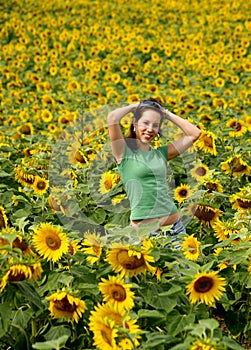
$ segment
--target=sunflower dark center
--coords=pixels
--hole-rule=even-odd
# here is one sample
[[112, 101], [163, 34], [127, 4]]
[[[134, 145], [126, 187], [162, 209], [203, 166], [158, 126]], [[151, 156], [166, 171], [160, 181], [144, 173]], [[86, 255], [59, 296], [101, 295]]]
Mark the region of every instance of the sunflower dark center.
[[202, 220], [210, 222], [212, 220], [213, 220], [216, 214], [214, 210], [208, 207], [204, 206], [198, 206], [194, 214], [199, 220]]
[[82, 164], [86, 163], [85, 159], [82, 154], [78, 151], [75, 153], [75, 157], [76, 161], [80, 162], [78, 163], [84, 163]]
[[54, 305], [57, 310], [67, 312], [72, 313], [76, 310], [76, 306], [75, 303], [71, 304], [69, 302], [67, 297], [66, 295], [63, 299], [54, 301]]
[[243, 200], [238, 198], [237, 201], [237, 202], [239, 206], [240, 207], [244, 209], [248, 209], [251, 208], [251, 201], [247, 200]]
[[106, 190], [110, 190], [112, 187], [112, 181], [109, 179], [108, 179], [104, 181], [104, 186]]
[[188, 191], [186, 189], [182, 189], [180, 192], [180, 196], [185, 197], [187, 196]]
[[199, 167], [196, 169], [196, 173], [201, 176], [204, 176], [206, 173], [206, 169], [203, 167]]
[[23, 126], [22, 126], [20, 130], [22, 134], [29, 135], [31, 134], [31, 130], [29, 126], [25, 125]]
[[4, 217], [0, 211], [0, 228], [6, 228], [6, 221]]
[[134, 270], [145, 265], [145, 261], [141, 254], [141, 256], [139, 259], [135, 256], [129, 256], [127, 251], [126, 250], [122, 250], [124, 251], [119, 252], [117, 257], [120, 264], [122, 266], [126, 269], [129, 270]]
[[16, 273], [12, 271], [11, 271], [8, 277], [8, 280], [11, 282], [17, 282], [22, 281], [26, 279], [26, 276], [24, 272], [20, 272]]
[[210, 147], [212, 147], [213, 143], [212, 145], [212, 139], [208, 137], [207, 136], [204, 140], [204, 142], [205, 146]]
[[37, 188], [41, 190], [45, 189], [46, 188], [46, 184], [45, 181], [39, 181], [37, 184]]
[[195, 291], [199, 293], [206, 293], [210, 291], [213, 286], [213, 282], [212, 278], [205, 276], [204, 276], [200, 278], [195, 282], [194, 287]]
[[126, 292], [124, 288], [122, 288], [124, 287], [118, 284], [115, 284], [112, 289], [111, 293], [114, 300], [122, 302], [123, 301], [126, 299]]
[[240, 172], [246, 170], [247, 166], [243, 164], [241, 164], [239, 159], [233, 159], [230, 163], [230, 165], [233, 169], [235, 172]]
[[101, 334], [104, 341], [111, 346], [112, 346], [111, 331], [112, 333], [111, 328], [110, 330], [107, 326], [105, 330], [101, 330]]
[[23, 253], [27, 248], [28, 250], [28, 245], [23, 241], [21, 241], [18, 237], [13, 241], [12, 246], [12, 248], [19, 248]]
[[208, 189], [208, 192], [216, 191], [217, 189], [217, 184], [211, 183], [207, 183], [206, 185]]
[[242, 128], [240, 123], [236, 121], [235, 121], [231, 123], [230, 127], [236, 130], [236, 131], [240, 131], [241, 129]]
[[51, 236], [48, 236], [46, 239], [46, 243], [49, 248], [53, 250], [55, 250], [59, 249], [61, 245], [61, 241], [59, 237], [55, 235]]

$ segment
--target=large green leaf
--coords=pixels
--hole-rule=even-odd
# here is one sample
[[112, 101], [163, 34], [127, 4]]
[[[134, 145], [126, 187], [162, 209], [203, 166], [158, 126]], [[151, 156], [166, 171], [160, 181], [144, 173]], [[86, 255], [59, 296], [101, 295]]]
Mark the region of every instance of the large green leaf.
[[161, 334], [156, 332], [157, 333], [152, 332], [154, 333], [147, 334], [147, 339], [142, 345], [141, 349], [147, 350], [149, 349], [162, 350], [166, 349], [166, 345], [169, 344], [173, 343], [178, 340], [176, 339], [170, 335]]
[[56, 339], [60, 339], [63, 335], [68, 335], [66, 336], [70, 337], [71, 333], [70, 329], [65, 327], [66, 326], [54, 326], [56, 327], [51, 327], [49, 331], [44, 335], [44, 338], [48, 341]]
[[195, 317], [195, 315], [191, 314], [185, 315], [179, 314], [177, 311], [173, 310], [167, 317], [166, 327], [165, 327], [168, 332], [174, 336], [175, 336], [184, 331], [187, 326], [193, 323], [194, 323]]
[[34, 349], [43, 350], [59, 350], [64, 346], [66, 342], [69, 337], [69, 335], [64, 335], [56, 339], [47, 341], [45, 342], [38, 342], [32, 345], [32, 346]]
[[28, 300], [30, 304], [34, 305], [35, 306], [40, 309], [43, 309], [44, 307], [40, 297], [35, 288], [26, 281], [21, 281], [23, 282], [17, 282], [16, 285], [19, 290], [26, 300]]
[[9, 328], [9, 326], [11, 315], [11, 311], [10, 307], [6, 304], [0, 304], [0, 338], [6, 334]]
[[240, 311], [234, 311], [230, 310], [228, 311], [227, 311], [224, 317], [225, 322], [227, 327], [231, 333], [232, 335], [236, 336], [240, 334], [244, 329], [246, 325], [247, 319], [244, 313]]

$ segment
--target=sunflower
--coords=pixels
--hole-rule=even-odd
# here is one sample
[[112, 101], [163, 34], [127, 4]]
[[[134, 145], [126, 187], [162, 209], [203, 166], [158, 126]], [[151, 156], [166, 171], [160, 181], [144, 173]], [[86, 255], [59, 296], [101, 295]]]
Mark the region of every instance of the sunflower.
[[119, 183], [121, 179], [119, 174], [113, 173], [110, 171], [106, 171], [108, 172], [103, 173], [100, 180], [100, 187], [99, 189], [101, 194], [105, 194], [107, 193], [115, 186]]
[[226, 124], [226, 126], [232, 129], [234, 131], [230, 131], [229, 134], [230, 137], [238, 137], [242, 136], [247, 132], [247, 128], [245, 126], [243, 121], [236, 118], [231, 118]]
[[32, 275], [33, 280], [38, 280], [41, 276], [43, 271], [42, 266], [40, 262], [38, 262], [31, 265], [30, 266], [30, 267]]
[[215, 180], [209, 177], [204, 176], [202, 180], [203, 185], [207, 188], [207, 193], [218, 192], [222, 193], [223, 192], [223, 188], [219, 180]]
[[194, 215], [200, 222], [206, 225], [210, 225], [211, 224], [218, 219], [222, 212], [217, 208], [202, 204], [198, 204], [200, 205], [197, 205], [195, 210]]
[[242, 159], [241, 155], [237, 154], [233, 156], [232, 156], [226, 160], [227, 161], [221, 163], [221, 167], [226, 173], [237, 177], [241, 177], [243, 174], [248, 175], [250, 174], [251, 166], [250, 166]]
[[69, 198], [66, 194], [62, 193], [62, 191], [60, 188], [54, 187], [52, 189], [51, 187], [51, 192], [48, 198], [48, 203], [52, 210], [56, 212], [60, 212], [61, 211], [64, 215], [68, 215], [67, 204], [67, 202]]
[[53, 116], [51, 112], [49, 111], [51, 110], [45, 109], [41, 111], [41, 116], [43, 121], [47, 123], [47, 122], [51, 122], [51, 121], [53, 118]]
[[195, 238], [193, 234], [188, 237], [186, 237], [182, 243], [182, 248], [184, 256], [188, 259], [196, 262], [200, 254], [200, 245], [201, 243]]
[[217, 138], [215, 134], [209, 131], [202, 130], [199, 138], [194, 144], [195, 148], [196, 148], [203, 151], [203, 152], [208, 153], [215, 156], [217, 155], [217, 152], [215, 142]]
[[232, 204], [232, 208], [241, 211], [246, 211], [250, 212], [251, 210], [251, 186], [245, 186], [244, 188], [240, 189], [241, 190], [237, 193], [231, 195], [229, 201], [234, 204]]
[[95, 234], [92, 234], [88, 232], [87, 231], [84, 235], [84, 240], [82, 243], [83, 246], [88, 246], [86, 247], [81, 249], [84, 253], [90, 255], [88, 256], [87, 256], [86, 260], [92, 265], [100, 260], [102, 253], [102, 249], [103, 245], [99, 236]]
[[78, 298], [67, 292], [57, 292], [48, 297], [45, 298], [50, 301], [49, 310], [53, 318], [60, 318], [65, 317], [70, 321], [72, 320], [77, 323], [81, 317], [83, 312], [87, 309], [86, 305], [84, 301]]
[[209, 169], [207, 165], [203, 164], [198, 164], [192, 169], [191, 170], [191, 176], [197, 180], [201, 182], [202, 182], [204, 177], [207, 175], [208, 175]]
[[19, 164], [15, 169], [14, 167], [15, 176], [15, 180], [16, 180], [24, 186], [31, 187], [32, 187], [35, 180], [35, 175], [32, 173], [27, 172], [24, 170], [22, 168]]
[[111, 250], [107, 252], [107, 257], [106, 259], [112, 267], [113, 270], [117, 273], [121, 273], [121, 276], [127, 277], [137, 275], [142, 273], [146, 273], [148, 271], [154, 274], [157, 268], [151, 266], [149, 263], [154, 262], [154, 258], [150, 255], [152, 246], [151, 242], [148, 240], [143, 240], [142, 244], [142, 248], [136, 250], [135, 247], [130, 247], [129, 245], [125, 246], [121, 244], [115, 243], [112, 245]]
[[[16, 248], [20, 249], [23, 255], [29, 256], [30, 255], [34, 255], [33, 251], [32, 250], [27, 243], [23, 238], [23, 237], [18, 234], [17, 234], [15, 239], [14, 239], [12, 243], [12, 247], [13, 249]], [[16, 233], [14, 232], [9, 232], [12, 233]]]
[[218, 219], [216, 221], [212, 223], [212, 227], [215, 232], [215, 234], [216, 238], [220, 241], [223, 241], [227, 239], [233, 234], [239, 233], [239, 229], [236, 228], [236, 223], [229, 221], [222, 221]]
[[28, 266], [24, 264], [16, 264], [12, 266], [11, 266], [8, 271], [3, 277], [0, 286], [0, 291], [1, 293], [6, 286], [8, 282], [17, 282], [22, 281], [26, 279], [32, 279], [32, 272], [29, 266]]
[[126, 134], [128, 134], [129, 133], [132, 120], [132, 116], [129, 114], [125, 116], [121, 119], [121, 126], [122, 126], [125, 133]]
[[39, 176], [35, 176], [35, 178], [32, 188], [33, 186], [33, 189], [36, 194], [41, 195], [45, 194], [47, 190], [49, 187], [49, 181], [46, 179], [42, 178]]
[[103, 350], [109, 350], [118, 349], [116, 342], [116, 338], [118, 337], [118, 330], [115, 325], [115, 322], [108, 319], [104, 319], [101, 317], [97, 317], [94, 313], [90, 318], [90, 322], [89, 326], [90, 330], [94, 333], [93, 339], [94, 341], [93, 345], [98, 349]]
[[82, 167], [90, 163], [90, 161], [91, 157], [87, 156], [89, 155], [81, 149], [81, 144], [78, 142], [74, 142], [68, 149], [67, 153], [70, 161], [72, 165], [76, 164], [80, 165]]
[[39, 253], [41, 255], [48, 260], [55, 262], [59, 260], [62, 256], [64, 254], [68, 252], [68, 239], [66, 235], [62, 232], [61, 227], [57, 227], [52, 225], [48, 223], [41, 223], [40, 227], [34, 230], [33, 239], [35, 248]]
[[189, 185], [182, 184], [176, 188], [174, 192], [174, 196], [177, 201], [177, 202], [181, 203], [182, 202], [191, 195], [191, 189]]
[[5, 229], [3, 228], [7, 228], [8, 222], [8, 218], [7, 218], [5, 209], [1, 206], [0, 207], [0, 230]]
[[73, 240], [69, 242], [68, 247], [69, 251], [71, 255], [75, 255], [79, 250], [79, 247], [78, 242], [79, 241]]
[[24, 124], [18, 127], [18, 133], [24, 136], [29, 135], [33, 135], [34, 131], [33, 125], [31, 123], [28, 123]]
[[118, 308], [118, 310], [122, 309], [129, 310], [133, 308], [134, 304], [134, 294], [130, 289], [131, 285], [129, 284], [125, 284], [123, 279], [120, 275], [120, 277], [113, 276], [109, 276], [109, 280], [102, 278], [100, 283], [99, 284], [99, 288], [103, 296], [104, 302], [114, 304], [115, 308]]
[[126, 342], [126, 338], [131, 341], [126, 343], [127, 347], [124, 349], [132, 350], [139, 346], [140, 332], [139, 326], [136, 324], [136, 320], [131, 319], [131, 317], [127, 314], [126, 310], [120, 310], [116, 309], [114, 305], [110, 304], [104, 304], [102, 305], [98, 304], [91, 313], [89, 326], [90, 330], [94, 333], [94, 343], [99, 349], [106, 350], [121, 349], [122, 344]]
[[199, 273], [195, 276], [193, 280], [187, 287], [187, 294], [191, 294], [189, 296], [191, 303], [202, 302], [210, 306], [214, 306], [215, 300], [219, 300], [225, 290], [225, 286], [227, 283], [224, 278], [218, 276], [218, 272], [212, 272], [207, 273], [205, 272]]
[[[2, 231], [0, 234], [0, 246], [2, 249], [2, 247], [10, 245], [10, 242], [6, 239], [2, 237]], [[0, 253], [3, 255], [8, 255], [8, 252], [10, 251], [3, 249], [0, 250]]]
[[242, 117], [244, 124], [248, 130], [249, 131], [251, 131], [251, 116], [245, 115]]
[[124, 194], [119, 194], [113, 197], [112, 200], [112, 204], [115, 205], [121, 202], [127, 198], [127, 196], [124, 192]]
[[217, 350], [218, 348], [213, 345], [210, 340], [204, 339], [203, 341], [199, 340], [197, 340], [194, 344], [193, 343], [189, 349], [190, 350]]

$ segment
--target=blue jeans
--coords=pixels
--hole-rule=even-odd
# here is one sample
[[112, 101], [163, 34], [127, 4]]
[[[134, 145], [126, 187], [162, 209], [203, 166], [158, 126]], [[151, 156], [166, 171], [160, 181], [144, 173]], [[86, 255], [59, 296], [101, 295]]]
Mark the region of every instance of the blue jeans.
[[[171, 242], [172, 243], [176, 243], [174, 246], [175, 249], [180, 249], [181, 247], [180, 241], [181, 241], [178, 237], [179, 234], [182, 233], [186, 233], [186, 230], [184, 225], [180, 218], [171, 226], [170, 230], [168, 230], [165, 232], [164, 233], [165, 236], [169, 236], [172, 237]], [[150, 232], [150, 237], [154, 237], [160, 235], [162, 234], [158, 231], [156, 231], [151, 233]], [[171, 245], [167, 245], [166, 248], [169, 248], [170, 246]]]

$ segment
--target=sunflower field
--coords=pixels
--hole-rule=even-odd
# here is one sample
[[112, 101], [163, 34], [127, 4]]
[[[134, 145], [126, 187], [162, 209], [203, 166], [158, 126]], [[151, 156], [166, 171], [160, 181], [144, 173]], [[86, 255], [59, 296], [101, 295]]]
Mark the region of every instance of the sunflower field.
[[[251, 8], [247, 0], [168, 0], [53, 0], [11, 0], [0, 3], [0, 97], [0, 178], [0, 350], [67, 350], [133, 350], [238, 350], [251, 348], [251, 156], [250, 134], [251, 130]], [[130, 227], [128, 201], [110, 149], [107, 128], [107, 114], [113, 109], [151, 97], [158, 98], [165, 107], [201, 128], [201, 136], [187, 152], [168, 163], [168, 184], [186, 226], [186, 232], [179, 239], [179, 249], [163, 231], [153, 237], [149, 234], [156, 230], [156, 224], [140, 225], [138, 231]], [[181, 131], [165, 121], [160, 139], [155, 141], [153, 147], [174, 141]], [[126, 115], [121, 122], [125, 135], [129, 131], [132, 115]]]

